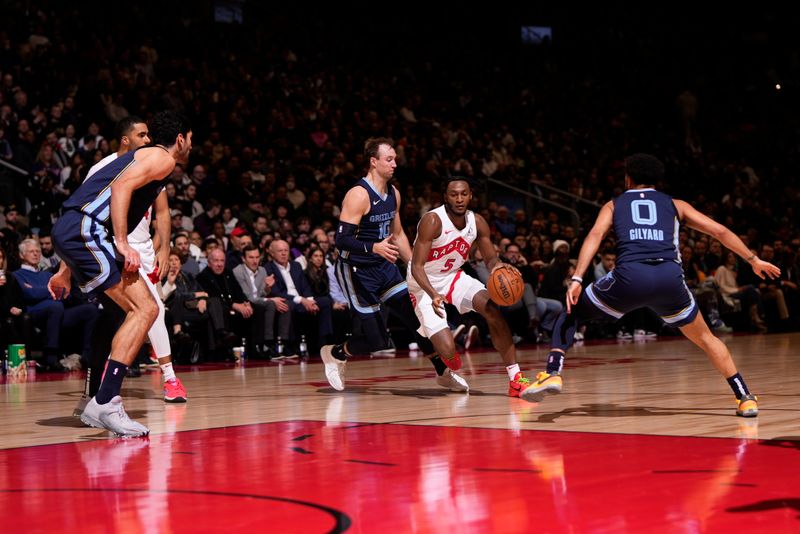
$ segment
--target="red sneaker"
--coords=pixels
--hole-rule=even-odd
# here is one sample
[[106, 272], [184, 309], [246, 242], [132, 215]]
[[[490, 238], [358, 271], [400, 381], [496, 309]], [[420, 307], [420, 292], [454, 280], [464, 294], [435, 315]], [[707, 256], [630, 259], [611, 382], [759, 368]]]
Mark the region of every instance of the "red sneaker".
[[183, 403], [187, 402], [187, 393], [179, 379], [175, 378], [174, 380], [169, 380], [164, 383], [164, 401], [168, 403]]
[[523, 376], [522, 372], [518, 372], [515, 376], [513, 380], [510, 381], [508, 395], [511, 397], [520, 397], [524, 390], [531, 386], [531, 381]]

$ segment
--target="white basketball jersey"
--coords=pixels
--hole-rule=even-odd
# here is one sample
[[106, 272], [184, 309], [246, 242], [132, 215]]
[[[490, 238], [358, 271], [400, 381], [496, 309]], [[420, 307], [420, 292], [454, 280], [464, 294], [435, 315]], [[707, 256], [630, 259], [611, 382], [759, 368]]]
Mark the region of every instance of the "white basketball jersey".
[[139, 222], [134, 230], [129, 233], [128, 240], [131, 243], [146, 243], [151, 241], [151, 237], [150, 230], [152, 214], [152, 205], [148, 210], [143, 218]]
[[442, 224], [442, 230], [439, 236], [433, 239], [431, 249], [425, 264], [425, 271], [432, 285], [436, 288], [437, 282], [444, 281], [450, 275], [455, 272], [467, 261], [472, 244], [477, 237], [477, 230], [474, 213], [468, 209], [466, 213], [466, 226], [460, 230], [455, 227], [446, 212], [444, 205], [432, 210], [439, 218]]

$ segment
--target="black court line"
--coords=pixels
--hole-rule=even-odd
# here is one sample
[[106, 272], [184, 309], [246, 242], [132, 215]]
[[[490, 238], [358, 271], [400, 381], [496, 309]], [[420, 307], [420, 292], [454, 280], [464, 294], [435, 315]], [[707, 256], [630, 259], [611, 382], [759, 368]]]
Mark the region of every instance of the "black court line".
[[292, 447], [292, 451], [303, 454], [313, 454], [313, 452], [312, 452], [300, 447]]
[[294, 504], [307, 507], [321, 511], [331, 516], [336, 523], [330, 533], [335, 534], [346, 532], [352, 525], [352, 521], [347, 514], [333, 508], [311, 502], [274, 496], [227, 492], [195, 490], [187, 490], [167, 489], [163, 490], [127, 488], [32, 488], [28, 489], [0, 489], [0, 493], [37, 493], [41, 492], [54, 493], [83, 492], [108, 493], [168, 494], [191, 495], [207, 495], [223, 497], [246, 498], [271, 501]]
[[308, 438], [313, 437], [314, 434], [304, 434], [291, 439], [291, 441], [302, 441]]
[[393, 467], [397, 465], [397, 464], [383, 462], [369, 461], [353, 459], [348, 459], [347, 462], [364, 464], [371, 465], [385, 466], [389, 466]]

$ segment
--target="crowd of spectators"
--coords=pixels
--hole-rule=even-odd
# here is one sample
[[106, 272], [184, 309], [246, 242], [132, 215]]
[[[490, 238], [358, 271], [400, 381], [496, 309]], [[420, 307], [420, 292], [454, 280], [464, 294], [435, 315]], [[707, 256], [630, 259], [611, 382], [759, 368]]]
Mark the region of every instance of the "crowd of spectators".
[[[437, 41], [435, 29], [407, 15], [386, 31], [386, 40], [373, 47], [352, 34], [370, 16], [362, 15], [333, 29], [321, 19], [263, 13], [252, 5], [243, 27], [214, 23], [209, 16], [168, 11], [156, 20], [142, 7], [127, 5], [124, 19], [92, 13], [89, 7], [18, 1], [5, 14], [16, 23], [0, 31], [0, 159], [23, 172], [0, 166], [0, 179], [9, 194], [0, 199], [0, 243], [7, 277], [0, 279], [4, 344], [24, 331], [16, 316], [37, 316], [36, 303], [16, 300], [12, 285], [26, 289], [27, 249], [40, 248], [39, 272], [57, 265], [49, 234], [64, 199], [82, 182], [90, 166], [115, 149], [114, 123], [130, 113], [145, 117], [166, 107], [190, 116], [196, 145], [188, 167], [177, 166], [167, 185], [174, 245], [171, 267], [163, 282], [176, 337], [199, 323], [209, 355], [246, 337], [253, 354], [276, 358], [278, 337], [294, 352], [303, 336], [317, 346], [354, 327], [330, 267], [335, 260], [334, 232], [344, 192], [364, 173], [363, 141], [374, 134], [394, 138], [398, 157], [397, 183], [404, 197], [400, 215], [411, 240], [421, 215], [441, 203], [440, 180], [455, 173], [472, 179], [478, 191], [472, 207], [488, 220], [500, 254], [525, 272], [526, 300], [508, 315], [522, 314], [514, 330], [520, 339], [541, 340], [565, 296], [565, 282], [597, 209], [577, 198], [601, 204], [622, 191], [624, 157], [637, 149], [654, 153], [668, 165], [667, 179], [656, 187], [682, 198], [736, 232], [755, 252], [783, 268], [781, 281], [763, 283], [713, 239], [682, 229], [679, 241], [687, 278], [712, 326], [747, 331], [785, 330], [797, 327], [800, 277], [796, 118], [770, 122], [795, 108], [794, 101], [748, 85], [770, 82], [757, 53], [723, 54], [703, 72], [688, 67], [678, 80], [664, 80], [670, 67], [684, 60], [680, 46], [653, 36], [651, 27], [614, 31], [555, 28], [553, 42], [530, 48], [510, 40], [508, 24], [477, 35], [475, 22]], [[687, 29], [701, 61], [719, 52], [698, 22]], [[597, 258], [598, 275], [613, 267], [614, 238], [610, 235]], [[400, 52], [392, 40], [414, 30], [437, 46], [410, 43]], [[765, 53], [777, 44], [772, 41], [750, 43], [747, 35], [727, 33], [737, 47], [754, 46]], [[489, 178], [531, 192], [527, 201]], [[756, 63], [755, 73], [731, 87], [731, 71], [744, 75]], [[579, 212], [577, 222], [543, 199]], [[661, 63], [647, 63], [646, 57], [665, 57]], [[44, 351], [55, 351], [49, 334]], [[614, 58], [623, 46], [634, 51]]]

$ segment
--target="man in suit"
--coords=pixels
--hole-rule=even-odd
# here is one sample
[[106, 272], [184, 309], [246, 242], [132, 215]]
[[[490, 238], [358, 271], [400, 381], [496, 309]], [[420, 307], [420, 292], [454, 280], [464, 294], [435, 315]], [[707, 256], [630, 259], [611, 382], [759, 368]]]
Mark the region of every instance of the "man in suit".
[[291, 315], [289, 305], [285, 298], [271, 295], [272, 289], [275, 283], [275, 275], [268, 275], [264, 267], [260, 266], [260, 254], [258, 249], [252, 245], [248, 245], [242, 250], [244, 262], [233, 269], [233, 275], [253, 308], [255, 313], [252, 321], [252, 341], [257, 355], [274, 359], [278, 356], [274, 349], [274, 329], [276, 313], [278, 317], [278, 336], [283, 339], [288, 339], [291, 331]]
[[332, 302], [329, 296], [313, 297], [311, 288], [300, 265], [296, 262], [289, 262], [289, 244], [283, 240], [273, 240], [268, 249], [273, 259], [266, 264], [266, 271], [268, 275], [273, 275], [275, 280], [271, 295], [284, 298], [293, 314], [315, 315], [317, 319], [319, 340], [322, 345], [332, 333]]
[[208, 268], [204, 270], [197, 276], [196, 280], [208, 295], [208, 312], [216, 333], [217, 342], [231, 348], [237, 343], [238, 337], [231, 332], [241, 322], [250, 318], [254, 312], [253, 308], [239, 285], [230, 270], [226, 269], [225, 254], [219, 247], [210, 251], [208, 258]]

